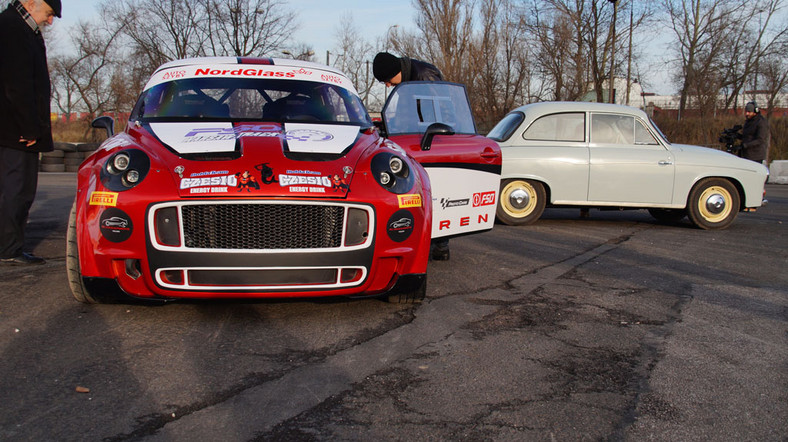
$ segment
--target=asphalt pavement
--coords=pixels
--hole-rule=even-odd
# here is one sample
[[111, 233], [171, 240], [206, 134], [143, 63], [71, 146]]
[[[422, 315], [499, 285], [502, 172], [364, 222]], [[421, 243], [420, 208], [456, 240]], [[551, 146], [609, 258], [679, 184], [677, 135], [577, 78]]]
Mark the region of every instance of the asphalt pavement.
[[788, 222], [788, 186], [767, 185], [769, 205], [753, 213], [742, 213], [727, 231], [701, 231], [685, 222], [661, 226], [644, 211], [591, 211], [587, 220], [575, 209], [548, 209], [536, 225], [517, 227], [498, 225], [490, 232], [451, 240], [451, 261], [429, 263], [427, 300], [419, 306], [392, 305], [375, 299], [238, 302], [179, 302], [162, 306], [78, 304], [70, 295], [65, 272], [65, 229], [75, 189], [75, 174], [40, 174], [38, 197], [32, 211], [28, 231], [28, 248], [49, 261], [39, 268], [0, 267], [0, 440], [185, 440], [631, 440], [788, 440]]

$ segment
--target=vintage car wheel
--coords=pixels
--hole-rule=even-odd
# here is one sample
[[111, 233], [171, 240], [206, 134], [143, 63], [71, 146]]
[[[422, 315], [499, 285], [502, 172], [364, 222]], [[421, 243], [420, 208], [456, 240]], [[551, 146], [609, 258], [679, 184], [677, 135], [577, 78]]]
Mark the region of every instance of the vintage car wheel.
[[700, 228], [709, 230], [726, 228], [734, 221], [740, 209], [739, 193], [729, 180], [718, 178], [706, 178], [695, 185], [690, 193], [688, 201], [688, 215], [693, 224]]
[[71, 210], [68, 223], [66, 251], [66, 264], [69, 286], [75, 299], [80, 302], [90, 304], [95, 304], [103, 302], [93, 297], [84, 285], [80, 269], [79, 258], [79, 253], [77, 241], [76, 224], [76, 203], [74, 203]]
[[542, 216], [546, 203], [546, 193], [543, 184], [537, 181], [518, 179], [510, 179], [503, 182], [501, 186], [499, 203], [496, 212], [497, 218], [506, 225], [526, 225], [534, 222]]
[[687, 215], [687, 211], [684, 209], [666, 209], [652, 208], [648, 210], [652, 217], [654, 217], [658, 222], [669, 224], [676, 223], [683, 219]]

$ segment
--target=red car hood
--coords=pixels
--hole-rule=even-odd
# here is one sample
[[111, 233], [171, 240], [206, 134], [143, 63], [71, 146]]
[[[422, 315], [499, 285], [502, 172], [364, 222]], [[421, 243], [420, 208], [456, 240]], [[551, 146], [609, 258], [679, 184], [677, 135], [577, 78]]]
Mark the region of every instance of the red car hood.
[[374, 131], [360, 132], [360, 126], [293, 123], [244, 123], [168, 122], [164, 123], [150, 123], [150, 133], [178, 155], [162, 155], [161, 159], [179, 184], [179, 192], [182, 197], [247, 197], [251, 196], [318, 197], [333, 198], [346, 196], [359, 157], [368, 145], [378, 139]]

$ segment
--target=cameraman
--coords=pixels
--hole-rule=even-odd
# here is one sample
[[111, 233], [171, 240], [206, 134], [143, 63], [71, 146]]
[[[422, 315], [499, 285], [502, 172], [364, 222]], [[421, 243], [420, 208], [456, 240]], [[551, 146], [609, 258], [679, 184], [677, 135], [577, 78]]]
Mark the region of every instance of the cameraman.
[[746, 120], [743, 127], [741, 136], [742, 142], [742, 157], [759, 163], [766, 164], [767, 155], [770, 141], [770, 133], [768, 121], [760, 114], [760, 110], [754, 101], [746, 103], [745, 110]]

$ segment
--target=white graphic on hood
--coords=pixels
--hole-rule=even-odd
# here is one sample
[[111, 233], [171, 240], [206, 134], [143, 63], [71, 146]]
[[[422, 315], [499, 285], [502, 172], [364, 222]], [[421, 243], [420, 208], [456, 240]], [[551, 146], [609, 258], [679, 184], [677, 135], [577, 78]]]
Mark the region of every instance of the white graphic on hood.
[[286, 140], [289, 152], [302, 153], [340, 154], [355, 142], [361, 127], [353, 125], [339, 125], [284, 123], [284, 133], [277, 124], [246, 124], [233, 127], [231, 122], [201, 122], [179, 123], [151, 123], [150, 127], [154, 134], [165, 144], [180, 154], [212, 153], [231, 152], [235, 150], [236, 140], [248, 137], [280, 137]]
[[337, 125], [289, 123], [285, 123], [285, 138], [287, 141], [289, 151], [297, 153], [313, 153], [340, 154], [346, 149], [354, 143], [359, 133], [360, 127], [353, 125]]

